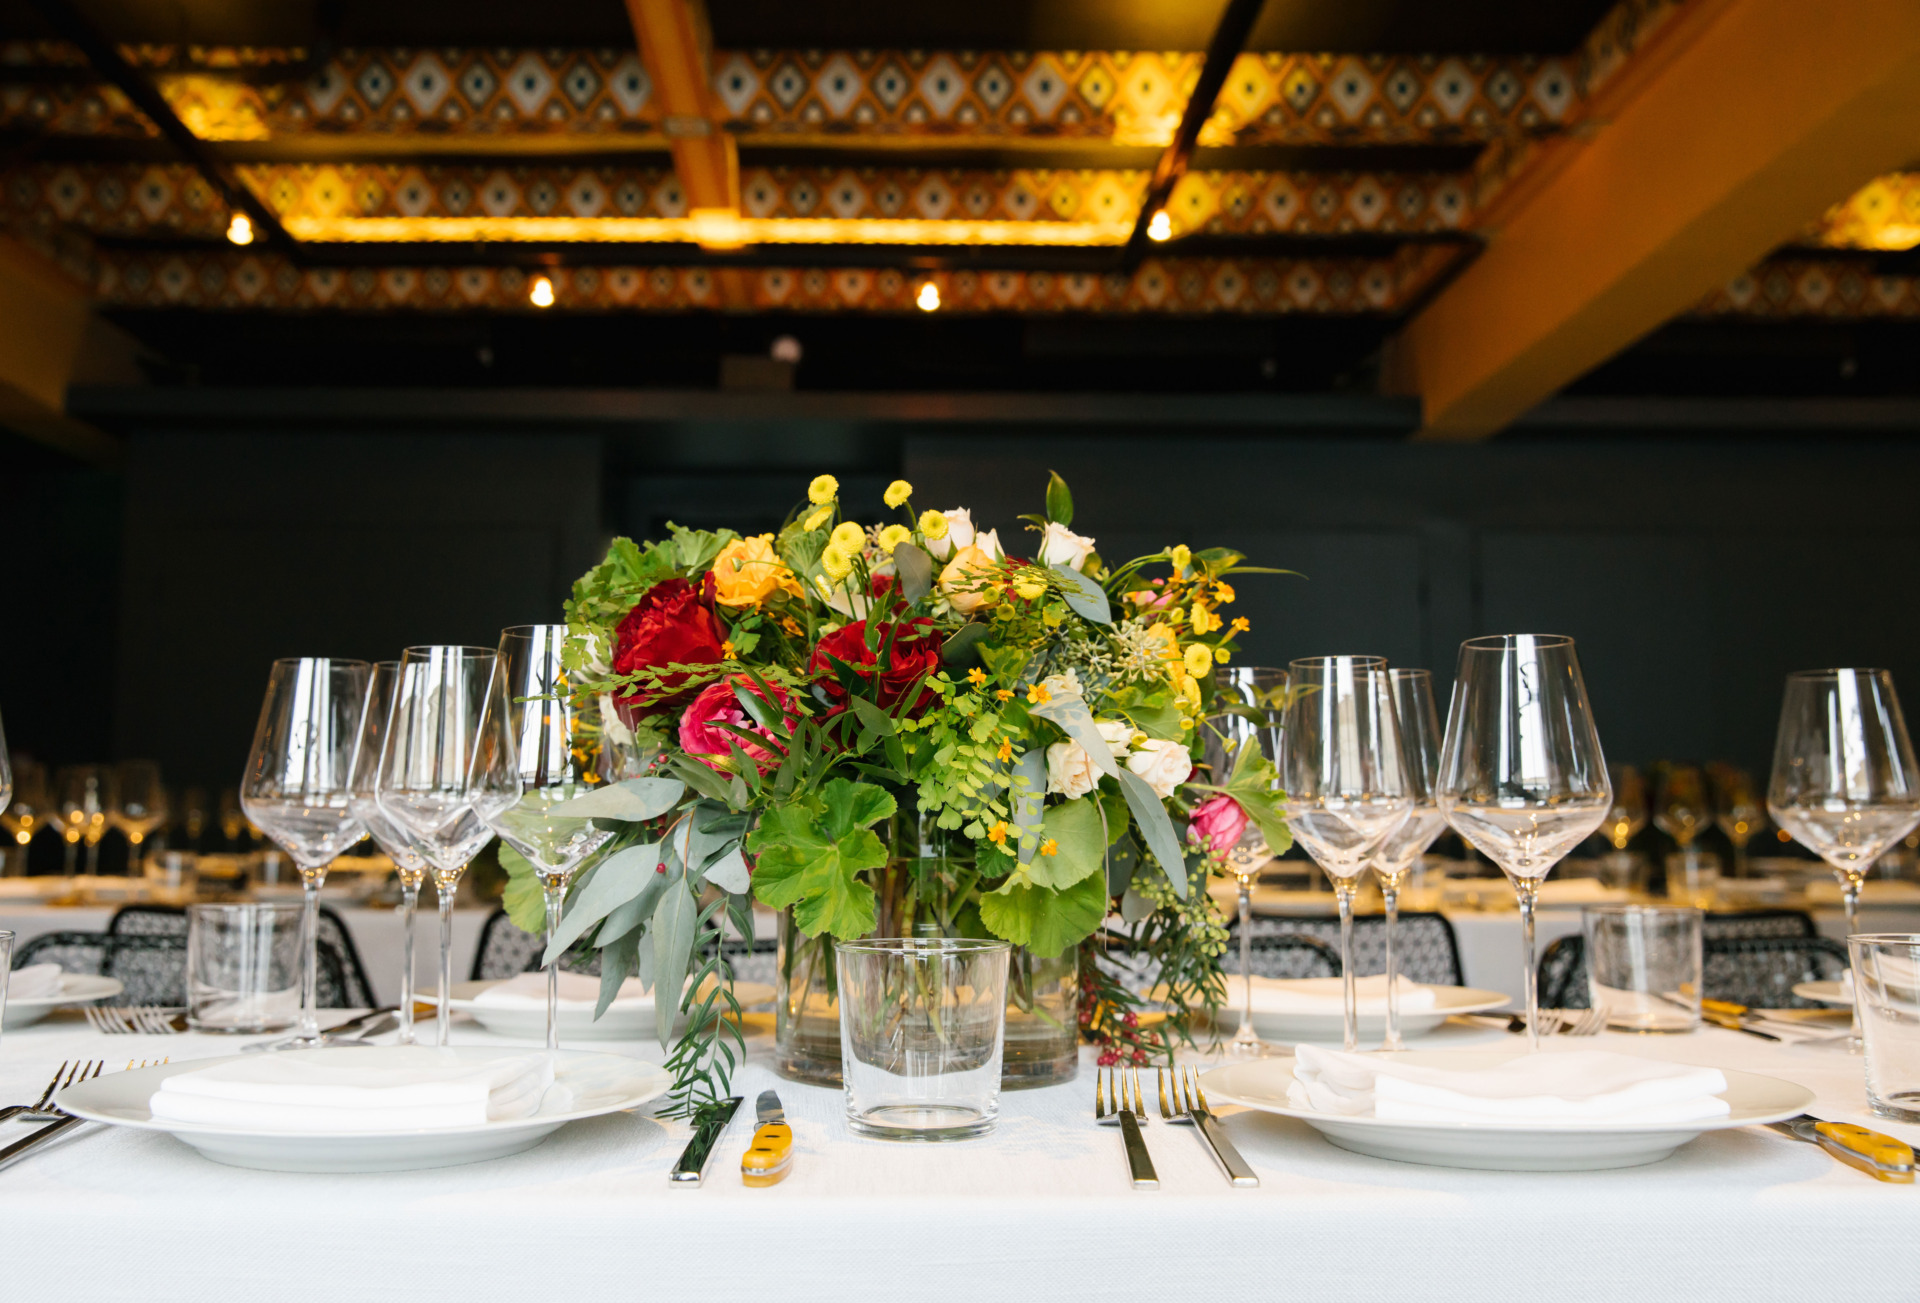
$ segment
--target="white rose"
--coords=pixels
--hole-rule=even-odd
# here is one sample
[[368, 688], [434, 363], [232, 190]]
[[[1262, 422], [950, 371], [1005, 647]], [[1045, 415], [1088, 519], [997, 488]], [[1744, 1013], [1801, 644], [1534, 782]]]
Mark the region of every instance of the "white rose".
[[1071, 800], [1089, 793], [1098, 782], [1099, 772], [1087, 751], [1075, 742], [1070, 740], [1051, 744], [1047, 750], [1048, 774], [1047, 792], [1066, 795]]
[[1171, 797], [1180, 784], [1192, 773], [1192, 763], [1186, 748], [1175, 742], [1150, 739], [1126, 759], [1127, 767], [1146, 782], [1161, 799]]
[[942, 512], [948, 522], [948, 533], [940, 539], [927, 540], [929, 552], [937, 559], [944, 561], [956, 550], [972, 545], [976, 536], [969, 509], [957, 508]]
[[1044, 529], [1039, 552], [1040, 562], [1050, 566], [1059, 566], [1078, 571], [1095, 549], [1094, 539], [1071, 532], [1067, 527], [1056, 522], [1049, 522]]
[[972, 544], [994, 560], [1003, 559], [1005, 555], [997, 536], [997, 529], [976, 534]]
[[1076, 673], [1072, 668], [1063, 673], [1049, 676], [1042, 680], [1040, 686], [1053, 698], [1069, 697], [1078, 697], [1083, 695], [1083, 690]]
[[1131, 723], [1124, 720], [1117, 721], [1097, 721], [1095, 726], [1116, 759], [1125, 758], [1131, 748], [1132, 738], [1135, 731]]
[[599, 699], [602, 727], [608, 739], [618, 747], [632, 747], [634, 740], [633, 733], [621, 716], [614, 703], [614, 696], [610, 693], [601, 695]]

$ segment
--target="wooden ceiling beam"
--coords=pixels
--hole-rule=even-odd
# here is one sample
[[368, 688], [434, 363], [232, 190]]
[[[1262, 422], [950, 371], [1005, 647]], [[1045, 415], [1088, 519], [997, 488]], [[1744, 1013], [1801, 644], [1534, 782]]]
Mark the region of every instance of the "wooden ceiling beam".
[[1391, 388], [1423, 400], [1422, 438], [1468, 440], [1488, 437], [1582, 374], [1748, 269], [1869, 178], [1910, 161], [1920, 133], [1920, 9], [1908, 0], [1841, 0], [1822, 6], [1795, 0], [1727, 0], [1692, 24], [1680, 24], [1630, 95], [1546, 156], [1547, 176], [1516, 183], [1516, 197], [1502, 204], [1485, 253], [1390, 342], [1384, 373]]

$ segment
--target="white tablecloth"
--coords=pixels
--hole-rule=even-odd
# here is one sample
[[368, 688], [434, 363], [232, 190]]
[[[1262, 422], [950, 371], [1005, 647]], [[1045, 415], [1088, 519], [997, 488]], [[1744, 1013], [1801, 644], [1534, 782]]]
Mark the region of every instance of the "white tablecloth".
[[[1227, 1124], [1263, 1182], [1259, 1189], [1230, 1190], [1192, 1132], [1152, 1123], [1145, 1134], [1163, 1183], [1156, 1192], [1129, 1188], [1118, 1130], [1092, 1125], [1090, 1082], [1006, 1095], [999, 1130], [982, 1140], [936, 1147], [854, 1138], [841, 1120], [839, 1093], [778, 1080], [767, 1067], [770, 1037], [758, 1034], [734, 1087], [748, 1098], [776, 1086], [796, 1132], [795, 1174], [774, 1189], [743, 1189], [735, 1173], [751, 1127], [743, 1109], [700, 1189], [670, 1188], [665, 1176], [688, 1136], [685, 1124], [623, 1114], [571, 1125], [529, 1153], [467, 1167], [361, 1176], [280, 1175], [218, 1166], [160, 1134], [86, 1127], [0, 1172], [6, 1296], [23, 1299], [258, 1300], [424, 1299], [845, 1300], [1383, 1299], [1575, 1303], [1626, 1298], [1780, 1300], [1905, 1297], [1904, 1251], [1920, 1221], [1920, 1187], [1880, 1185], [1813, 1148], [1757, 1128], [1708, 1135], [1649, 1168], [1578, 1174], [1514, 1174], [1409, 1166], [1339, 1151], [1299, 1121], [1238, 1113]], [[1920, 1143], [1920, 1131], [1865, 1116], [1860, 1062], [1831, 1047], [1790, 1048], [1711, 1029], [1686, 1037], [1548, 1041], [1551, 1051], [1592, 1047], [1769, 1072], [1817, 1089], [1819, 1115], [1863, 1122]], [[101, 1038], [70, 1022], [11, 1032], [0, 1050], [0, 1100], [35, 1096], [58, 1060], [99, 1054], [115, 1060], [231, 1052], [234, 1041], [193, 1036]], [[1518, 1039], [1494, 1031], [1481, 1043], [1511, 1049]], [[612, 1046], [658, 1061], [657, 1045]], [[486, 1044], [493, 1038], [462, 1026], [459, 1041]]]

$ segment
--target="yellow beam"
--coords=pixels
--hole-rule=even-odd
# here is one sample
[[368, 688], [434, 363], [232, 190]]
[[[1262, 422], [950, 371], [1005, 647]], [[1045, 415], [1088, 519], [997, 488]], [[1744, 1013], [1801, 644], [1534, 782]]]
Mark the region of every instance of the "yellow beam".
[[92, 426], [65, 415], [67, 385], [89, 368], [91, 356], [113, 346], [118, 332], [93, 317], [87, 293], [37, 253], [10, 237], [0, 237], [0, 425], [89, 462], [110, 463], [119, 459], [120, 441]]
[[1484, 439], [1568, 383], [1758, 261], [1866, 179], [1910, 161], [1920, 137], [1920, 5], [1910, 0], [1732, 0], [1714, 6], [1669, 45], [1629, 97], [1541, 160], [1547, 180], [1515, 187], [1525, 196], [1502, 206], [1485, 253], [1392, 341], [1387, 361], [1389, 384], [1423, 399], [1423, 439]]
[[739, 183], [737, 151], [731, 136], [720, 128], [725, 115], [712, 90], [709, 29], [701, 0], [627, 0], [628, 12], [653, 89], [664, 112], [663, 131], [668, 138], [676, 172], [687, 195], [690, 209], [739, 209]]

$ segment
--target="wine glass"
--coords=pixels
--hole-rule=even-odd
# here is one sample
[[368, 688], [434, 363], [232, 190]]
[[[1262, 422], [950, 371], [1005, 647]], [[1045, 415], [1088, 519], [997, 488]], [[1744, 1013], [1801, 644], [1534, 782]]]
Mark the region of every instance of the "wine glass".
[[1353, 902], [1358, 880], [1380, 847], [1408, 818], [1413, 804], [1388, 674], [1378, 659], [1337, 656], [1296, 660], [1290, 665], [1291, 695], [1282, 717], [1280, 774], [1288, 823], [1294, 835], [1334, 883], [1341, 923], [1345, 1050], [1357, 1050], [1357, 1013], [1352, 935]]
[[1613, 803], [1611, 786], [1572, 638], [1522, 634], [1475, 638], [1462, 644], [1441, 760], [1437, 799], [1450, 826], [1503, 870], [1514, 887], [1522, 919], [1523, 979], [1530, 1048], [1539, 1049], [1537, 974], [1534, 965], [1534, 914], [1539, 886], [1556, 862], [1602, 824]]
[[408, 647], [402, 658], [375, 784], [377, 805], [417, 841], [436, 886], [440, 931], [436, 1044], [447, 1046], [450, 1024], [454, 895], [468, 863], [494, 836], [476, 802], [474, 759], [480, 724], [496, 663], [492, 649], [457, 646]]
[[1613, 792], [1613, 801], [1602, 822], [1600, 830], [1612, 848], [1599, 862], [1599, 877], [1604, 886], [1632, 889], [1645, 884], [1637, 882], [1637, 856], [1627, 850], [1629, 843], [1648, 825], [1650, 812], [1645, 784], [1638, 770], [1632, 765], [1609, 765], [1609, 774]]
[[1710, 825], [1713, 817], [1701, 771], [1694, 765], [1669, 765], [1664, 767], [1658, 778], [1653, 817], [1654, 825], [1673, 839], [1683, 854], [1690, 852], [1693, 840]]
[[[1767, 803], [1768, 814], [1784, 830], [1830, 865], [1842, 886], [1849, 935], [1858, 932], [1858, 902], [1864, 877], [1879, 857], [1920, 823], [1920, 775], [1890, 672], [1876, 669], [1844, 668], [1793, 673], [1787, 678]], [[1849, 1048], [1861, 1052], [1857, 1014]]]
[[23, 756], [13, 765], [11, 802], [0, 810], [0, 827], [4, 827], [21, 851], [24, 863], [25, 851], [38, 831], [57, 817], [50, 806], [44, 767], [33, 759]]
[[[555, 806], [591, 791], [603, 777], [600, 756], [601, 723], [596, 698], [570, 689], [561, 655], [567, 635], [566, 625], [532, 625], [504, 628], [496, 653], [497, 672], [482, 727], [477, 772], [489, 811], [485, 821], [531, 864], [544, 892], [549, 946], [559, 926], [563, 901], [573, 872], [612, 837], [614, 829], [556, 811]], [[547, 964], [547, 1049], [557, 1050], [557, 957]]]
[[1749, 876], [1748, 844], [1765, 823], [1765, 808], [1748, 771], [1722, 763], [1708, 767], [1708, 774], [1714, 798], [1715, 821], [1733, 847], [1735, 876], [1742, 879]]
[[1413, 807], [1406, 820], [1382, 843], [1371, 864], [1382, 888], [1385, 916], [1385, 954], [1387, 985], [1387, 1015], [1382, 1050], [1396, 1051], [1404, 1048], [1399, 1028], [1396, 951], [1394, 947], [1398, 894], [1403, 878], [1447, 826], [1435, 799], [1434, 790], [1443, 736], [1437, 716], [1429, 671], [1421, 669], [1394, 669], [1387, 672]]
[[403, 944], [398, 1044], [414, 1044], [415, 917], [419, 890], [428, 867], [422, 842], [387, 815], [378, 805], [376, 783], [383, 745], [397, 692], [401, 662], [389, 661], [374, 664], [351, 774], [349, 807], [383, 852], [393, 861], [402, 891]]
[[275, 1043], [271, 1048], [312, 1048], [325, 1043], [317, 1024], [317, 947], [319, 894], [329, 863], [365, 836], [366, 830], [349, 809], [350, 775], [371, 669], [365, 661], [290, 657], [274, 663], [239, 794], [246, 816], [289, 855], [300, 873], [303, 888], [301, 1009], [297, 1035]]
[[155, 761], [123, 761], [116, 769], [115, 801], [108, 813], [108, 821], [123, 833], [129, 842], [129, 873], [138, 862], [142, 844], [153, 831], [165, 825], [169, 816], [169, 798], [161, 780], [159, 768]]
[[[1250, 666], [1216, 670], [1220, 704], [1234, 709], [1207, 718], [1203, 737], [1211, 784], [1224, 788], [1247, 745], [1258, 746], [1269, 761], [1274, 757], [1274, 733], [1287, 697], [1289, 677], [1283, 669]], [[1253, 977], [1251, 961], [1251, 889], [1261, 866], [1274, 857], [1258, 826], [1249, 819], [1236, 845], [1226, 852], [1225, 859], [1238, 884], [1238, 920], [1243, 996], [1238, 1028], [1227, 1049], [1231, 1056], [1257, 1059], [1270, 1049], [1255, 1034], [1252, 1016]]]
[[113, 803], [111, 772], [98, 765], [77, 765], [62, 769], [59, 779], [60, 791], [59, 806], [64, 825], [62, 834], [67, 844], [64, 867], [65, 875], [70, 878], [75, 874], [77, 848], [84, 843], [87, 849], [86, 872], [91, 875], [97, 868], [99, 843], [107, 829], [107, 813]]

